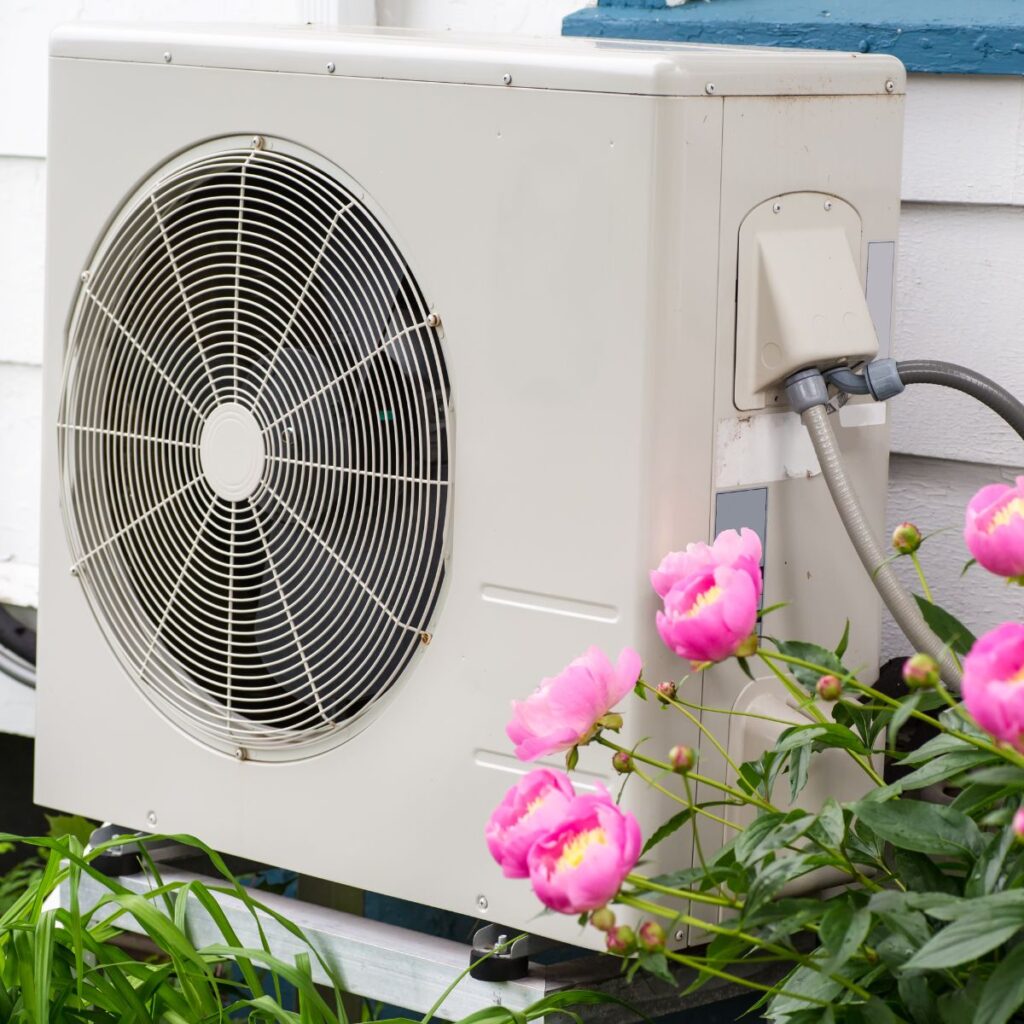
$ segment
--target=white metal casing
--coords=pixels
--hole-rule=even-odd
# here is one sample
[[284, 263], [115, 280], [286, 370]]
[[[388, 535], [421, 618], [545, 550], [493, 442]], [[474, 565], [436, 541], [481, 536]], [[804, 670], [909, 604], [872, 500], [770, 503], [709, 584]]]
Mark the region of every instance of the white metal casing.
[[[504, 880], [482, 843], [485, 818], [520, 771], [504, 735], [509, 705], [593, 643], [614, 655], [625, 644], [643, 651], [648, 680], [682, 676], [686, 667], [663, 648], [653, 627], [657, 603], [646, 576], [666, 551], [713, 534], [717, 491], [767, 488], [766, 600], [792, 603], [772, 615], [771, 633], [829, 641], [852, 619], [851, 665], [877, 664], [879, 613], [873, 590], [853, 556], [798, 423], [786, 412], [738, 413], [733, 404], [737, 241], [746, 214], [773, 196], [812, 191], [835, 196], [857, 210], [862, 224], [858, 269], [864, 275], [868, 243], [896, 239], [903, 80], [899, 62], [875, 56], [584, 41], [511, 42], [376, 31], [341, 35], [312, 30], [77, 27], [55, 34], [51, 65], [43, 528], [36, 800], [144, 830], [196, 833], [215, 848], [590, 946], [598, 939], [569, 918], [540, 915], [526, 883]], [[168, 160], [201, 142], [250, 133], [290, 140], [320, 154], [357, 182], [399, 246], [442, 323], [455, 427], [450, 561], [431, 642], [365, 728], [324, 754], [283, 763], [240, 761], [202, 745], [162, 718], [129, 682], [74, 577], [59, 501], [56, 423], [68, 326], [82, 273], [126, 197]], [[725, 766], [680, 716], [629, 702], [622, 740], [659, 754], [678, 741], [701, 747], [702, 771], [724, 778]], [[862, 498], [882, 526], [888, 429], [878, 424], [839, 432]], [[688, 693], [717, 708], [753, 699], [743, 675], [727, 665], [686, 682]], [[632, 783], [623, 796], [648, 834], [675, 809], [670, 803]], [[659, 847], [650, 870], [691, 864], [693, 836], [685, 829]], [[586, 749], [580, 760], [580, 782], [616, 784], [604, 750]], [[708, 713], [704, 720], [728, 742], [729, 719]], [[708, 827], [705, 849], [724, 838]]]

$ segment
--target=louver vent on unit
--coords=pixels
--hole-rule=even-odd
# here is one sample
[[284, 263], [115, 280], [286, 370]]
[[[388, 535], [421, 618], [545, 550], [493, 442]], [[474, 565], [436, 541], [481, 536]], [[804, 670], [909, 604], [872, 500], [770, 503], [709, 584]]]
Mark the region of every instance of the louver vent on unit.
[[187, 731], [213, 744], [267, 757], [298, 757], [338, 739], [343, 725], [385, 695], [426, 640], [444, 574], [449, 481], [449, 384], [435, 322], [396, 244], [337, 169], [308, 152], [274, 139], [272, 150], [229, 139], [191, 151], [141, 188], [114, 223], [84, 275], [70, 333], [59, 425], [62, 496], [75, 567], [99, 622], [135, 684]]

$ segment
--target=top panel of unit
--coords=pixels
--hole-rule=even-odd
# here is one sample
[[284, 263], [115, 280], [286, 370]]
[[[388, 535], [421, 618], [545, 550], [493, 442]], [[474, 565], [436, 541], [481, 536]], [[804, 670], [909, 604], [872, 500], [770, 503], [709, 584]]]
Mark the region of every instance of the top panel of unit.
[[377, 28], [334, 31], [314, 26], [284, 27], [217, 25], [124, 25], [75, 23], [58, 28], [51, 39], [51, 55], [57, 57], [216, 68], [430, 82], [668, 96], [873, 95], [905, 91], [905, 72], [898, 60], [882, 55], [788, 49], [635, 42], [603, 39], [476, 36]]

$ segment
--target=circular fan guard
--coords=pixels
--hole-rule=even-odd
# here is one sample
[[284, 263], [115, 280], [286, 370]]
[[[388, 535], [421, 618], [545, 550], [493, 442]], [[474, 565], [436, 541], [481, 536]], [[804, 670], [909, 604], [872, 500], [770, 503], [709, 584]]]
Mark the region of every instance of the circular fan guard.
[[390, 236], [337, 170], [316, 155], [276, 140], [256, 148], [225, 140], [189, 153], [135, 194], [106, 236], [83, 279], [70, 332], [59, 424], [62, 501], [74, 566], [102, 629], [136, 686], [192, 735], [247, 756], [294, 757], [343, 739], [343, 726], [384, 696], [426, 642], [444, 574], [449, 493], [449, 383], [434, 317]]

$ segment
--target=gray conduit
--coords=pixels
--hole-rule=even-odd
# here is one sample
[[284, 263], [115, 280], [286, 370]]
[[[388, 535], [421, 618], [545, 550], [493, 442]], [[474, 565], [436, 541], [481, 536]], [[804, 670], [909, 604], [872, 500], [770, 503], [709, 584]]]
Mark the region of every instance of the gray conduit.
[[864, 567], [872, 578], [880, 595], [899, 626], [916, 650], [930, 655], [939, 663], [943, 681], [955, 692], [959, 692], [961, 672], [943, 645], [927, 625], [914, 599], [903, 587], [879, 545], [864, 515], [863, 509], [846, 473], [825, 406], [817, 405], [806, 409], [802, 415], [802, 420], [810, 435], [824, 477], [840, 517]]

